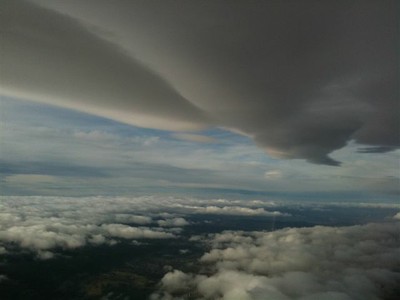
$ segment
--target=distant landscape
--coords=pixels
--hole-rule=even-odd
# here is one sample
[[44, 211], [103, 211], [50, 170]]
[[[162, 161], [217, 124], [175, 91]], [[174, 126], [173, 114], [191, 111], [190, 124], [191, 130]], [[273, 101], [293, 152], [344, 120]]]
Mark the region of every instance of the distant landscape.
[[0, 300], [398, 300], [400, 293], [400, 68], [400, 0], [4, 0], [0, 0]]
[[[2, 222], [0, 231], [1, 267], [0, 296], [4, 299], [125, 299], [167, 299], [172, 296], [193, 299], [204, 297], [199, 287], [195, 287], [194, 275], [212, 278], [218, 272], [213, 262], [203, 259], [215, 251], [233, 251], [248, 246], [261, 246], [253, 239], [248, 239], [242, 245], [244, 237], [279, 234], [287, 240], [287, 247], [297, 246], [299, 251], [314, 251], [320, 242], [330, 244], [338, 251], [348, 251], [347, 255], [354, 255], [353, 251], [360, 251], [359, 255], [365, 255], [363, 263], [357, 266], [361, 276], [359, 285], [368, 279], [375, 296], [381, 299], [394, 300], [400, 281], [397, 256], [399, 237], [399, 208], [397, 204], [359, 204], [277, 203], [269, 201], [258, 201], [188, 199], [153, 197], [121, 198], [80, 198], [20, 197], [2, 197], [3, 207], [2, 219], [7, 216], [8, 222]], [[232, 268], [237, 272], [262, 278], [277, 278], [300, 272], [314, 277], [317, 271], [307, 266], [307, 261], [299, 257], [300, 266], [289, 264], [275, 274]], [[333, 250], [322, 248], [315, 258], [322, 260], [328, 258], [339, 265], [346, 259], [327, 253]], [[356, 288], [339, 281], [336, 292], [361, 293]], [[258, 259], [265, 264], [268, 260], [268, 252], [259, 257], [255, 254], [247, 259], [249, 264]], [[332, 240], [317, 240], [319, 230], [333, 231], [326, 237]], [[377, 268], [382, 269], [386, 277], [380, 278], [368, 273]], [[384, 237], [391, 236], [392, 242], [376, 237], [373, 230], [385, 232]], [[389, 263], [374, 261], [379, 255], [394, 259]], [[319, 289], [324, 290], [321, 286], [339, 274], [331, 274], [332, 278], [318, 280]], [[290, 299], [296, 298], [278, 285], [278, 291]], [[355, 229], [361, 231], [349, 240], [346, 231]], [[103, 230], [111, 224], [118, 226], [118, 231]], [[183, 202], [201, 204], [198, 206], [182, 205]], [[360, 243], [371, 244], [365, 248], [357, 248]], [[173, 283], [167, 281], [180, 272]], [[275, 254], [285, 253], [288, 249], [282, 249]], [[21, 211], [14, 209], [18, 206], [23, 207]], [[303, 239], [304, 234], [310, 235], [308, 239]], [[33, 227], [37, 231], [29, 235]], [[286, 285], [294, 285], [287, 279]], [[311, 289], [304, 294], [316, 292]], [[313, 261], [317, 266], [320, 261]], [[300, 231], [309, 230], [306, 234]], [[222, 256], [218, 260], [224, 261]]]

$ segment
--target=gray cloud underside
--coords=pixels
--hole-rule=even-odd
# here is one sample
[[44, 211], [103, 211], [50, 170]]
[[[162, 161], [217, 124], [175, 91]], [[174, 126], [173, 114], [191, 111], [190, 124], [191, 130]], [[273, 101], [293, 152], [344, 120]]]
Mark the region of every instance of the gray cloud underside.
[[1, 22], [2, 32], [2, 73], [1, 77], [4, 92], [18, 95], [39, 101], [71, 108], [111, 118], [127, 123], [157, 128], [161, 126], [167, 129], [189, 129], [198, 128], [207, 119], [202, 112], [184, 98], [160, 76], [149, 69], [142, 63], [115, 45], [92, 34], [78, 21], [27, 2], [15, 1], [7, 1]]
[[255, 2], [195, 1], [94, 1], [72, 1], [61, 4], [40, 1], [52, 9], [47, 9], [28, 2], [5, 1], [2, 21], [2, 66], [1, 81], [3, 93], [15, 95], [88, 112], [139, 126], [175, 130], [191, 130], [209, 126], [221, 126], [251, 136], [257, 144], [272, 155], [285, 158], [302, 158], [315, 163], [338, 165], [327, 155], [352, 140], [373, 147], [363, 152], [385, 152], [399, 147], [398, 90], [398, 61], [396, 44], [398, 40], [396, 1], [259, 1]]

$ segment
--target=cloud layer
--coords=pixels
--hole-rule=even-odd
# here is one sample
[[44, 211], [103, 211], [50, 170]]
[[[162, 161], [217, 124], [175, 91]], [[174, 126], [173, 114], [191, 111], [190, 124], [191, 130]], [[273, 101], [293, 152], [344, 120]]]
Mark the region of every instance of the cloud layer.
[[182, 227], [191, 224], [183, 216], [193, 214], [253, 215], [268, 216], [288, 216], [278, 211], [267, 211], [259, 205], [268, 207], [272, 203], [237, 201], [215, 200], [182, 199], [170, 197], [137, 197], [133, 198], [115, 197], [98, 197], [78, 198], [56, 197], [17, 197], [1, 197], [0, 211], [0, 255], [12, 253], [17, 249], [34, 251], [39, 258], [46, 259], [51, 258], [61, 249], [73, 249], [89, 245], [94, 246], [104, 244], [113, 245], [121, 239], [129, 240], [144, 239], [162, 239], [178, 237]]
[[[0, 256], [17, 255], [21, 253], [33, 253], [39, 259], [50, 259], [71, 250], [87, 246], [111, 245], [124, 242], [139, 244], [142, 239], [183, 239], [188, 243], [205, 243], [207, 251], [200, 260], [200, 274], [190, 274], [175, 270], [166, 274], [160, 284], [160, 290], [153, 295], [154, 299], [183, 299], [190, 294], [193, 299], [265, 299], [265, 295], [278, 300], [300, 299], [359, 300], [391, 299], [390, 293], [400, 280], [398, 270], [400, 263], [398, 204], [349, 204], [279, 203], [270, 201], [184, 198], [155, 196], [129, 197], [42, 197], [0, 196]], [[343, 206], [351, 209], [352, 205], [356, 207], [372, 207], [388, 209], [374, 214], [383, 216], [387, 223], [345, 227], [288, 228], [271, 232], [224, 231], [218, 234], [210, 234], [205, 227], [212, 228], [212, 221], [225, 219], [220, 215], [243, 216], [242, 220], [255, 220], [254, 216], [265, 225], [278, 218], [284, 223], [298, 220], [300, 215], [306, 217], [309, 222], [314, 223], [311, 211], [316, 210], [320, 221], [321, 211]], [[365, 222], [366, 212], [353, 218], [357, 221]], [[278, 208], [292, 212], [293, 216], [279, 211]], [[204, 233], [200, 235], [186, 236], [189, 232]], [[236, 217], [231, 220], [240, 224], [240, 218]], [[335, 220], [335, 213], [331, 211], [330, 216]]]
[[221, 126], [252, 137], [257, 144], [273, 156], [285, 158], [302, 158], [315, 163], [333, 165], [339, 164], [329, 157], [329, 153], [344, 146], [351, 140], [370, 146], [363, 152], [383, 152], [392, 150], [399, 146], [397, 105], [398, 87], [398, 58], [395, 47], [399, 36], [396, 21], [396, 1], [311, 1], [305, 2], [281, 1], [254, 2], [196, 1], [148, 1], [144, 2], [72, 1], [61, 3], [50, 1], [37, 1], [41, 6], [25, 1], [6, 1], [3, 5], [5, 12], [2, 21], [2, 93], [76, 109], [127, 123], [145, 127], [174, 130], [191, 130], [211, 126]]
[[399, 238], [400, 222], [390, 222], [385, 224], [372, 224], [348, 227], [326, 227], [318, 226], [310, 228], [289, 228], [271, 232], [244, 232], [230, 231], [214, 235], [211, 241], [212, 249], [202, 257], [201, 262], [208, 268], [201, 274], [187, 274], [177, 270], [167, 273], [161, 281], [161, 291], [153, 295], [153, 299], [182, 299], [190, 294], [193, 299], [231, 299], [251, 300], [264, 299], [287, 300], [293, 299], [306, 300], [322, 299], [327, 300], [342, 300], [361, 299], [365, 300], [394, 299], [393, 292], [400, 282], [400, 242]]
[[[73, 249], [89, 245], [113, 244], [117, 243], [117, 239], [155, 239], [176, 238], [175, 234], [170, 230], [157, 227], [143, 227], [143, 225], [149, 225], [154, 222], [151, 217], [132, 213], [122, 213], [128, 206], [133, 210], [135, 206], [124, 200], [117, 201], [112, 206], [110, 199], [104, 201], [93, 199], [88, 199], [28, 197], [12, 197], [3, 200], [1, 205], [2, 211], [0, 215], [0, 254], [12, 253], [16, 246], [21, 249], [30, 250], [37, 253], [38, 258], [46, 259], [54, 257], [53, 249], [56, 253], [58, 249]], [[175, 227], [183, 226], [185, 220], [181, 218], [180, 222], [163, 218], [157, 222], [165, 222]], [[93, 209], [93, 205], [99, 207]]]

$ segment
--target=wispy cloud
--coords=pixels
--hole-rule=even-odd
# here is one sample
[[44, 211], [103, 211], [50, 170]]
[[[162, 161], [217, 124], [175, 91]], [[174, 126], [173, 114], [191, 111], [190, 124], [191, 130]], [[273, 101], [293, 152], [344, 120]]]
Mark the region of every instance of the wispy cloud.
[[214, 138], [207, 136], [196, 134], [180, 133], [176, 133], [171, 136], [178, 139], [201, 143], [212, 143], [217, 141]]
[[92, 195], [101, 192], [109, 195], [118, 193], [131, 194], [147, 188], [161, 188], [179, 190], [190, 189], [197, 193], [194, 189], [239, 189], [260, 192], [284, 193], [315, 192], [326, 192], [367, 191], [381, 194], [385, 198], [396, 193], [399, 189], [397, 164], [398, 152], [383, 154], [356, 154], [357, 144], [352, 144], [332, 155], [337, 159], [347, 161], [341, 168], [332, 168], [307, 164], [301, 160], [287, 161], [268, 158], [262, 151], [253, 145], [248, 138], [220, 130], [208, 131], [203, 134], [218, 139], [218, 143], [199, 143], [171, 138], [169, 133], [128, 126], [68, 110], [2, 98], [2, 107], [5, 113], [0, 130], [1, 138], [0, 185], [4, 194], [45, 195]]

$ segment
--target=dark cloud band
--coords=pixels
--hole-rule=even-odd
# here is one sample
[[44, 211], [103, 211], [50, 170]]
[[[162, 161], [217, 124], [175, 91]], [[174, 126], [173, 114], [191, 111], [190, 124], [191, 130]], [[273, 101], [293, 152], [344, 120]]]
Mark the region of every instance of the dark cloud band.
[[56, 3], [38, 0], [42, 7], [30, 2], [8, 1], [3, 3], [5, 13], [1, 21], [2, 33], [2, 93], [23, 96], [34, 100], [72, 108], [139, 126], [172, 130], [194, 130], [210, 126], [221, 126], [251, 136], [258, 145], [274, 156], [285, 158], [301, 158], [317, 164], [338, 165], [328, 154], [343, 147], [351, 140], [372, 147], [361, 152], [383, 152], [395, 149], [400, 145], [398, 109], [399, 81], [397, 46], [398, 36], [396, 1], [237, 1], [233, 2], [219, 1], [108, 1]]

